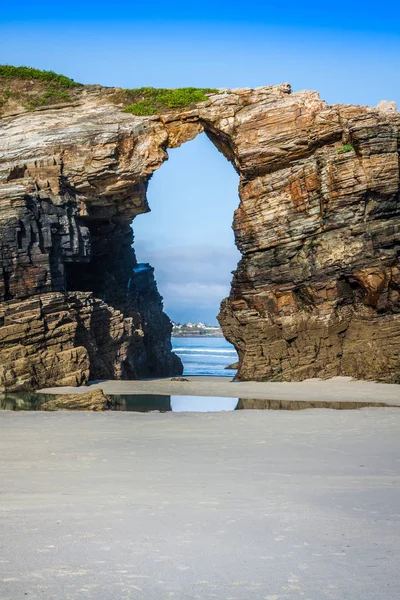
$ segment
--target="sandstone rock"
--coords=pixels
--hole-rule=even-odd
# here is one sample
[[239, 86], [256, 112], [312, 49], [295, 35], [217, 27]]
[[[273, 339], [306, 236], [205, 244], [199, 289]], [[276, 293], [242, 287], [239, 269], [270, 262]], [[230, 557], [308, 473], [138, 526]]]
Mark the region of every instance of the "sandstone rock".
[[225, 367], [225, 369], [237, 370], [239, 367], [239, 362], [236, 362], [232, 364]]
[[378, 103], [377, 108], [380, 111], [384, 113], [394, 113], [398, 112], [397, 105], [395, 101], [389, 101], [383, 100]]
[[35, 385], [80, 384], [89, 378], [114, 377], [169, 376], [183, 372], [179, 359], [171, 352], [169, 319], [164, 315], [150, 265], [138, 265], [133, 251], [130, 225], [135, 216], [148, 210], [146, 191], [151, 174], [164, 163], [167, 147], [176, 147], [203, 131], [240, 173], [240, 203], [234, 217], [235, 238], [242, 257], [234, 276], [230, 297], [222, 302], [219, 318], [224, 334], [239, 352], [238, 379], [298, 380], [314, 376], [344, 375], [395, 382], [400, 381], [400, 292], [399, 113], [386, 106], [376, 108], [342, 105], [329, 106], [314, 92], [292, 92], [288, 83], [276, 86], [226, 91], [211, 95], [208, 101], [182, 111], [139, 118], [123, 112], [97, 87], [81, 94], [74, 105], [7, 116], [0, 119], [0, 307], [0, 389], [28, 389]]
[[49, 396], [49, 399], [40, 405], [40, 410], [47, 411], [70, 410], [77, 410], [100, 411], [107, 410], [112, 407], [112, 400], [99, 389], [95, 390], [95, 391], [84, 393]]

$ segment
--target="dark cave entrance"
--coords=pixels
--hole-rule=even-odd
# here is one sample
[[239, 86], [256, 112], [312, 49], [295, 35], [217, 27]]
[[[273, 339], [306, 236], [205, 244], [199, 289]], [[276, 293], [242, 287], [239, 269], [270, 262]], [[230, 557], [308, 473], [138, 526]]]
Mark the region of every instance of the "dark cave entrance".
[[76, 310], [77, 327], [75, 346], [82, 346], [87, 349], [90, 359], [90, 379], [134, 379], [150, 377], [162, 377], [181, 374], [182, 368], [180, 361], [171, 351], [170, 332], [171, 326], [169, 319], [162, 309], [162, 303], [154, 279], [154, 269], [149, 265], [138, 265], [133, 247], [133, 233], [130, 220], [117, 220], [84, 219], [84, 226], [90, 233], [90, 249], [86, 262], [64, 262], [65, 289], [72, 307]]
[[127, 303], [127, 291], [133, 270], [136, 265], [135, 257], [132, 251], [133, 235], [129, 222], [117, 222], [109, 220], [92, 220], [86, 219], [85, 224], [90, 233], [90, 256], [86, 262], [65, 262], [65, 285], [68, 292], [74, 291], [91, 292], [98, 298], [123, 311]]

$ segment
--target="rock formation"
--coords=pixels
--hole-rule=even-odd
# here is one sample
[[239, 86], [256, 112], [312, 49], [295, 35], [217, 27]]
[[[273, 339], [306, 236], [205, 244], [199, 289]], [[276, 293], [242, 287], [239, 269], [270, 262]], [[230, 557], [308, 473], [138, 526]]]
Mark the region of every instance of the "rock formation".
[[354, 401], [314, 400], [277, 400], [255, 399], [239, 399], [236, 410], [289, 410], [293, 411], [316, 408], [340, 410], [356, 410], [364, 408], [379, 407], [394, 408], [392, 407], [400, 408], [400, 404], [396, 405], [381, 401], [362, 401], [358, 400]]
[[148, 210], [146, 191], [151, 174], [163, 164], [167, 149], [181, 145], [203, 131], [240, 174], [240, 204], [234, 217], [235, 238], [242, 257], [233, 278], [231, 295], [222, 302], [219, 320], [225, 336], [239, 352], [238, 379], [298, 380], [314, 376], [344, 375], [395, 382], [400, 380], [400, 282], [399, 259], [400, 237], [399, 154], [400, 116], [391, 103], [383, 103], [377, 108], [327, 104], [314, 92], [295, 92], [287, 84], [254, 89], [222, 90], [190, 108], [141, 117], [124, 112], [106, 88], [84, 88], [71, 104], [29, 111], [19, 108], [3, 112], [0, 122], [0, 388], [14, 390], [58, 384], [83, 384], [90, 378], [125, 378], [180, 374], [180, 360], [171, 352], [169, 319], [164, 315], [150, 265], [138, 265], [132, 247], [131, 221]]
[[109, 410], [114, 408], [114, 402], [110, 397], [105, 395], [101, 389], [96, 389], [93, 391], [75, 394], [56, 394], [58, 395], [39, 393], [8, 393], [4, 395], [0, 394], [0, 409], [9, 410], [34, 410], [47, 411], [70, 410], [99, 411]]
[[96, 390], [89, 392], [77, 394], [53, 395], [48, 394], [48, 399], [40, 405], [40, 410], [48, 411], [69, 410], [102, 411], [108, 410], [113, 407], [113, 401], [109, 397], [105, 395], [101, 389], [96, 389]]

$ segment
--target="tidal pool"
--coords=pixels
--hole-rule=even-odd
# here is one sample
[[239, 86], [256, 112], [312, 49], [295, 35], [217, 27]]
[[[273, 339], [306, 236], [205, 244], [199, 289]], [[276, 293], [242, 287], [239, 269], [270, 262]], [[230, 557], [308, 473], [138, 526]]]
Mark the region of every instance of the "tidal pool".
[[[174, 412], [208, 412], [231, 411], [236, 409], [239, 402], [239, 398], [234, 398], [203, 396], [181, 396], [138, 394], [128, 394], [124, 395], [108, 395], [111, 399], [113, 404], [110, 410], [117, 411], [150, 412], [154, 411], [163, 412], [173, 411]], [[41, 410], [42, 405], [54, 396], [48, 394], [28, 393], [11, 393], [0, 395], [0, 410], [29, 411], [34, 411]]]
[[[260, 399], [207, 396], [180, 396], [141, 394], [129, 394], [119, 395], [107, 394], [111, 401], [110, 406], [107, 410], [115, 411], [138, 412], [218, 412], [240, 410], [287, 410], [294, 411], [315, 408], [343, 410], [359, 409], [369, 407], [387, 407], [400, 406], [378, 401], [356, 401], [292, 400]], [[45, 410], [44, 404], [58, 395], [38, 393], [9, 393], [0, 395], [0, 410], [27, 411], [36, 411]]]

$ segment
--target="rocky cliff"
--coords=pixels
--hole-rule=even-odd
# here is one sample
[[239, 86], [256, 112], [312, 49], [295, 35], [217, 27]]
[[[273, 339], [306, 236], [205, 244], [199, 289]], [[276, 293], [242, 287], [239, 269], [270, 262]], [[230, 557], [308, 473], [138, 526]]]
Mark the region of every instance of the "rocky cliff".
[[254, 89], [226, 90], [208, 94], [206, 102], [149, 116], [127, 114], [116, 90], [82, 86], [70, 103], [27, 111], [17, 103], [5, 105], [0, 123], [0, 215], [1, 223], [0, 262], [0, 386], [12, 390], [52, 384], [82, 384], [89, 378], [135, 377], [178, 373], [182, 366], [171, 352], [169, 319], [163, 314], [151, 267], [137, 264], [132, 245], [131, 221], [148, 210], [146, 191], [151, 174], [167, 159], [166, 150], [186, 142], [204, 131], [240, 174], [240, 204], [234, 216], [235, 241], [243, 256], [234, 275], [230, 297], [222, 302], [219, 318], [225, 336], [236, 346], [240, 359], [238, 378], [288, 380], [319, 376], [346, 375], [388, 381], [400, 381], [400, 285], [399, 262], [400, 234], [399, 157], [400, 116], [394, 105], [385, 102], [377, 108], [325, 104], [315, 92], [292, 92], [288, 84]]

